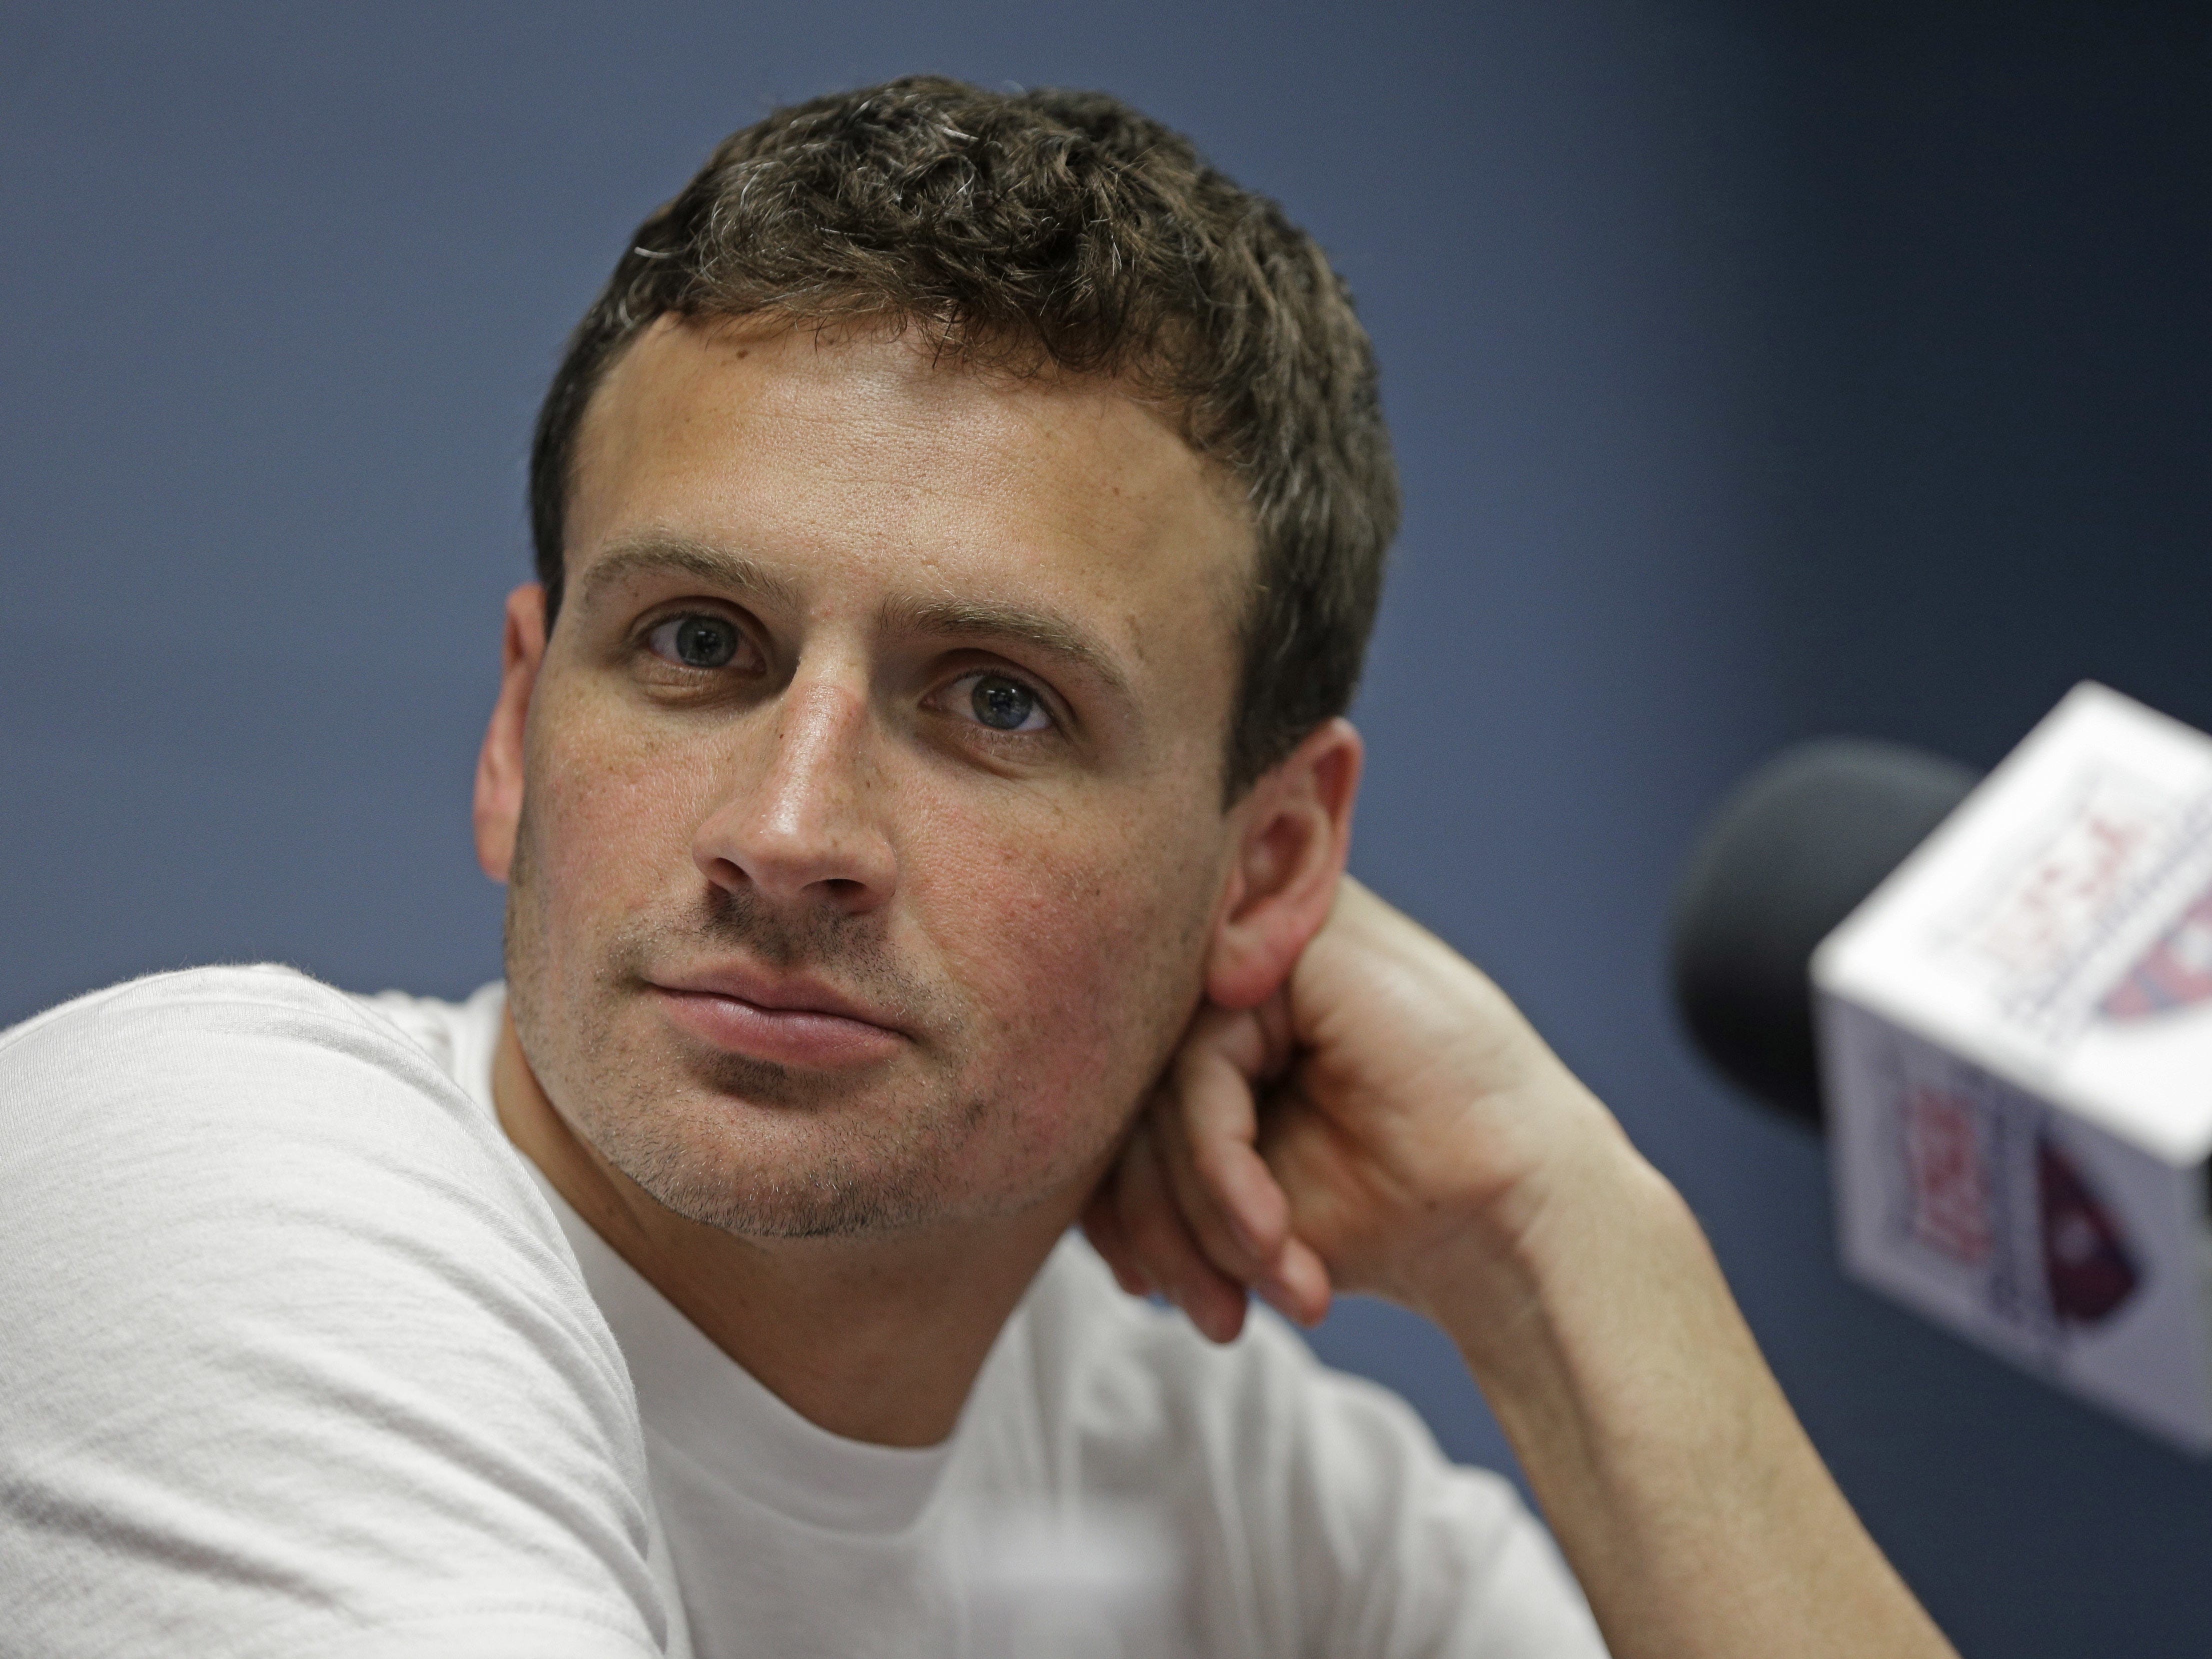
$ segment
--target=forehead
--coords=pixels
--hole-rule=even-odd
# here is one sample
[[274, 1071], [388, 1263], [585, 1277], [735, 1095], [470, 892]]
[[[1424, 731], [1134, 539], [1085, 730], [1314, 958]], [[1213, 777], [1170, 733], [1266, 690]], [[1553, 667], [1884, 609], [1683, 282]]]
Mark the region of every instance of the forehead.
[[622, 356], [595, 397], [581, 428], [568, 524], [566, 580], [573, 588], [607, 550], [648, 534], [720, 545], [772, 568], [815, 603], [864, 586], [872, 599], [903, 592], [925, 599], [1019, 597], [1011, 588], [1083, 608], [1141, 658], [1200, 623], [1213, 652], [1224, 649], [1250, 574], [1255, 544], [1249, 514], [1224, 471], [1185, 443], [1170, 416], [1106, 377], [1016, 374], [966, 365], [933, 349], [921, 331], [849, 330], [841, 335], [787, 325], [709, 326], [661, 320]]

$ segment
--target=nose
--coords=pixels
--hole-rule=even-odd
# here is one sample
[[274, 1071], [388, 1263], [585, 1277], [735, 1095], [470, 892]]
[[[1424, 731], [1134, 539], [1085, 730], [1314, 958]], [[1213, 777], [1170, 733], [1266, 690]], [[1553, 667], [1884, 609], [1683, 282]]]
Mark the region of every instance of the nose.
[[866, 690], [830, 672], [794, 676], [749, 735], [725, 798], [701, 824], [693, 842], [694, 862], [712, 883], [734, 892], [745, 889], [775, 903], [824, 906], [848, 915], [865, 913], [887, 902], [896, 885], [895, 852], [878, 813], [882, 793], [871, 744], [872, 720]]

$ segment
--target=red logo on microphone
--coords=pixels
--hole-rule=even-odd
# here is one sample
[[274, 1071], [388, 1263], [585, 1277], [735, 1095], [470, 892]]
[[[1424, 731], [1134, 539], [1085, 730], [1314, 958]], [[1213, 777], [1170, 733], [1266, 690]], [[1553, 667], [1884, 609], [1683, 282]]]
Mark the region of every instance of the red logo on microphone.
[[2212, 1000], [2212, 891], [2208, 891], [2193, 903], [2102, 1000], [2099, 1010], [2106, 1018], [2124, 1022], [2142, 1019]]
[[2115, 1313], [2138, 1289], [2143, 1275], [2118, 1219], [2096, 1193], [2076, 1160], [2033, 1115], [2014, 1113], [1975, 1091], [1915, 1086], [1904, 1097], [1903, 1127], [1909, 1185], [1911, 1237], [1917, 1245], [1976, 1273], [1992, 1306], [2008, 1319], [2052, 1333], [2100, 1324]]

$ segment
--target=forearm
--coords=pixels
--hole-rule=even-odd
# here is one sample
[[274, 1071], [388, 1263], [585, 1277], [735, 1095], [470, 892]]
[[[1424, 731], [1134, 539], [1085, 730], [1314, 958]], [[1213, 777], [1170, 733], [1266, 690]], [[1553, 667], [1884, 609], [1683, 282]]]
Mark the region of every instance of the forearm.
[[1518, 1223], [1512, 1250], [1470, 1252], [1455, 1283], [1430, 1310], [1454, 1336], [1504, 1429], [1619, 1659], [1771, 1659], [1771, 1656], [1951, 1656], [1952, 1650], [1863, 1530], [1815, 1453], [1756, 1347], [1702, 1234], [1677, 1193], [1622, 1141], [1590, 1149], [1575, 1180]]

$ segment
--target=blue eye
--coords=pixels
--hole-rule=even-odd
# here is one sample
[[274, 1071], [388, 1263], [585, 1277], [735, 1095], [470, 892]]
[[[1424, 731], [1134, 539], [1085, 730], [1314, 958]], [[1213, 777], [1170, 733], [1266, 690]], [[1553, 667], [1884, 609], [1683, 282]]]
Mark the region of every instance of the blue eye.
[[955, 711], [973, 718], [977, 723], [994, 730], [1014, 733], [1045, 730], [1053, 724], [1040, 696], [1032, 688], [1006, 676], [982, 672], [961, 678], [950, 689], [947, 703]]
[[726, 666], [735, 658], [743, 641], [743, 633], [728, 619], [708, 614], [690, 614], [671, 618], [654, 627], [648, 636], [648, 645], [658, 655], [690, 668], [712, 669]]

